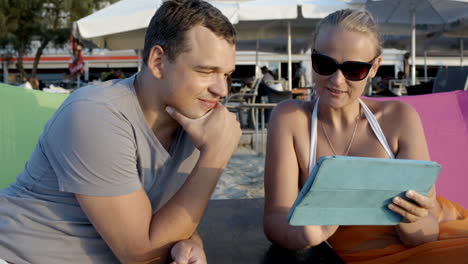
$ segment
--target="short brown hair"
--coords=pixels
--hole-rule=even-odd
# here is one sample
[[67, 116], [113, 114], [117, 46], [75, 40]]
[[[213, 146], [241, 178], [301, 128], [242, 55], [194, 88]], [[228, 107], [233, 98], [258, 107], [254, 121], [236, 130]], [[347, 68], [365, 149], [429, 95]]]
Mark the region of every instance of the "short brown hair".
[[206, 1], [198, 0], [167, 0], [158, 9], [152, 18], [148, 27], [145, 37], [143, 60], [146, 66], [152, 48], [157, 45], [161, 46], [171, 62], [181, 53], [190, 50], [185, 39], [186, 32], [195, 26], [200, 25], [210, 29], [216, 35], [224, 39], [234, 45], [236, 41], [236, 32], [233, 26], [225, 16], [216, 8]]

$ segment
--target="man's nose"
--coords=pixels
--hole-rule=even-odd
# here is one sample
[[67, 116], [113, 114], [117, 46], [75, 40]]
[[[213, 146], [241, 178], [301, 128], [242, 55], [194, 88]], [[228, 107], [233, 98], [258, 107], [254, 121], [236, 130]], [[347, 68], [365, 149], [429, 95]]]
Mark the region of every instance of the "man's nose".
[[211, 86], [209, 90], [214, 94], [219, 97], [223, 97], [227, 96], [228, 92], [228, 82], [224, 75], [218, 75]]

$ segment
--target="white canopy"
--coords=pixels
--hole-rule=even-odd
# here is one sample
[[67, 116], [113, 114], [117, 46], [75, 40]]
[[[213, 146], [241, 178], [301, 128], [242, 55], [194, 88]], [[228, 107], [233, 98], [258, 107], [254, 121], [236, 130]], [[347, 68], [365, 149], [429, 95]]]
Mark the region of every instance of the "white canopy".
[[251, 20], [255, 21], [260, 20], [270, 20], [274, 19], [278, 20], [289, 19], [295, 19], [298, 15], [297, 11], [297, 7], [299, 3], [297, 0], [290, 0], [286, 1], [282, 0], [256, 0], [254, 1], [239, 1], [238, 4], [239, 21], [246, 21]]
[[412, 12], [415, 12], [417, 25], [436, 25], [447, 24], [454, 22], [467, 16], [468, 0], [369, 0], [367, 3], [367, 8], [375, 15], [379, 22], [384, 23], [403, 24], [407, 25], [412, 23]]
[[[309, 39], [315, 26], [315, 22], [332, 12], [339, 9], [350, 7], [362, 6], [362, 3], [354, 4], [344, 0], [243, 0], [231, 1], [207, 0], [219, 9], [237, 27], [239, 40], [273, 39], [287, 35], [287, 26], [289, 21], [292, 28], [291, 33], [293, 38]], [[143, 49], [144, 34], [152, 16], [161, 4], [161, 0], [122, 0], [75, 22], [75, 29], [74, 34], [79, 37], [90, 40], [100, 47], [113, 50], [124, 49]], [[302, 10], [302, 16], [298, 15], [299, 6]]]
[[[402, 34], [401, 29], [411, 29], [411, 31], [407, 30], [407, 33], [411, 32], [412, 39], [411, 52], [412, 63], [411, 78], [412, 85], [414, 85], [416, 80], [415, 76], [416, 38], [416, 29], [424, 31], [428, 32], [445, 31], [454, 23], [458, 23], [465, 18], [468, 18], [468, 0], [366, 0], [366, 6], [382, 26], [384, 33]], [[400, 32], [390, 32], [391, 28], [398, 28]]]
[[363, 8], [364, 4], [361, 0], [357, 1], [347, 0], [349, 1], [339, 0], [302, 0], [301, 2], [302, 10], [302, 14], [304, 18], [315, 19], [320, 19], [333, 12], [341, 9], [350, 8], [354, 9], [357, 8]]
[[[257, 40], [256, 48], [258, 51], [260, 39], [287, 39], [287, 48], [289, 60], [289, 79], [291, 79], [291, 61], [292, 37], [310, 40], [317, 21], [333, 11], [351, 6], [345, 0], [243, 0], [231, 1], [207, 0], [220, 10], [236, 27], [238, 34], [238, 40]], [[143, 49], [145, 30], [156, 10], [161, 4], [161, 0], [123, 0], [75, 22], [75, 34], [82, 38], [89, 39], [102, 48], [115, 49]], [[302, 10], [302, 17], [297, 14], [300, 6]]]
[[[123, 0], [111, 5], [75, 22], [74, 27], [74, 34], [81, 38], [88, 39], [95, 43], [99, 47], [113, 50], [130, 49], [142, 49], [144, 44], [144, 35], [147, 27], [152, 17], [161, 4], [161, 0]], [[225, 2], [211, 1], [213, 5], [220, 9], [227, 18], [235, 25], [238, 21], [238, 4], [234, 2]]]
[[162, 1], [158, 0], [127, 0], [118, 2], [77, 21], [76, 23], [78, 27], [79, 35], [83, 38], [88, 39], [125, 32], [134, 31], [146, 28], [149, 23], [152, 16], [160, 5]]

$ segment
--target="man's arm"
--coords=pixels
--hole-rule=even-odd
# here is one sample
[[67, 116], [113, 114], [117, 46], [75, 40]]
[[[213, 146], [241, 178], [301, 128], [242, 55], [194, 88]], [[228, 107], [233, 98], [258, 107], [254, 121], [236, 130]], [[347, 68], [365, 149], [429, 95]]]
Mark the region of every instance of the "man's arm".
[[150, 202], [144, 190], [140, 189], [129, 194], [119, 196], [103, 197], [76, 194], [77, 198], [82, 208], [94, 226], [122, 263], [147, 263], [158, 260], [162, 262], [168, 258], [170, 249], [177, 241], [186, 240], [192, 237], [207, 205], [208, 201], [223, 170], [227, 164], [238, 143], [241, 131], [238, 123], [234, 115], [228, 112], [224, 106], [219, 105], [209, 113], [201, 118], [193, 120], [184, 117], [174, 110], [168, 112], [182, 125], [194, 144], [200, 151], [199, 160], [185, 182], [176, 194], [161, 208], [153, 216]]
[[202, 239], [198, 231], [194, 231], [196, 232], [192, 235], [191, 240], [192, 240], [196, 243], [202, 248], [204, 248], [203, 240]]
[[171, 252], [172, 259], [175, 260], [170, 264], [190, 264], [194, 263], [199, 264], [206, 264], [207, 262], [205, 253], [203, 247], [203, 243], [201, 238], [196, 231], [193, 236], [188, 240], [183, 240], [178, 242], [172, 247]]

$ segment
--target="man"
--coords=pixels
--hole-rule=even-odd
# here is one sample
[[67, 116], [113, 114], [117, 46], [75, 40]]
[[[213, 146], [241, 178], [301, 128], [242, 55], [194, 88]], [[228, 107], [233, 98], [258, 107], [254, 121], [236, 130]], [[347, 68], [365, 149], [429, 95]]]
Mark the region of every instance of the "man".
[[267, 85], [271, 85], [273, 84], [275, 79], [273, 74], [269, 69], [267, 66], [263, 66], [262, 68], [261, 66], [261, 71], [263, 76], [262, 78], [262, 82]]
[[273, 73], [269, 70], [267, 66], [262, 66], [261, 69], [262, 75], [263, 75], [260, 83], [258, 89], [258, 95], [256, 98], [256, 103], [260, 103], [267, 102], [267, 98], [269, 90], [271, 85], [273, 85], [275, 79], [274, 78]]
[[145, 39], [144, 66], [141, 72], [127, 79], [110, 81], [94, 87], [81, 88], [71, 95], [48, 122], [30, 159], [14, 184], [0, 193], [0, 258], [15, 264], [38, 263], [164, 263], [171, 258], [177, 263], [207, 263], [202, 243], [196, 229], [216, 184], [238, 143], [241, 132], [235, 117], [218, 101], [227, 94], [227, 79], [235, 68], [235, 30], [226, 18], [210, 4], [199, 0], [172, 0], [164, 2], [150, 22]]

